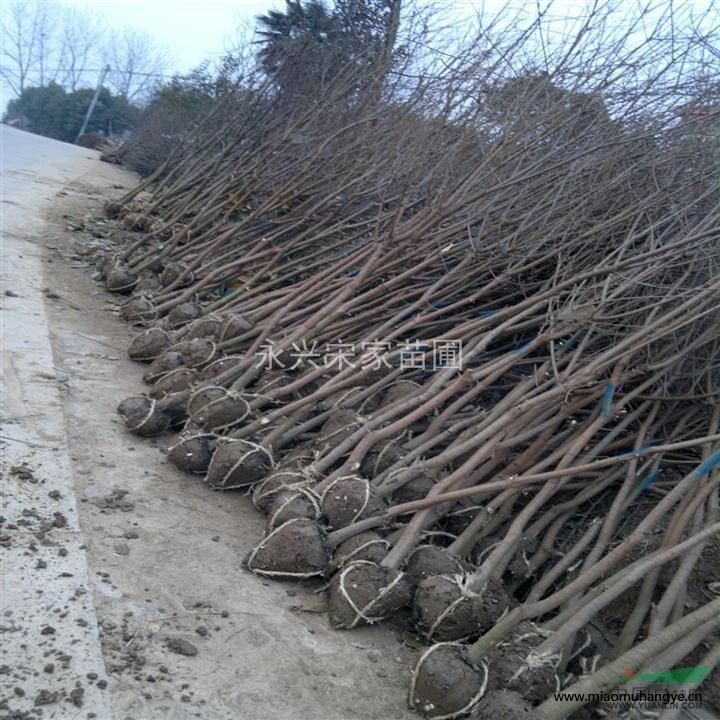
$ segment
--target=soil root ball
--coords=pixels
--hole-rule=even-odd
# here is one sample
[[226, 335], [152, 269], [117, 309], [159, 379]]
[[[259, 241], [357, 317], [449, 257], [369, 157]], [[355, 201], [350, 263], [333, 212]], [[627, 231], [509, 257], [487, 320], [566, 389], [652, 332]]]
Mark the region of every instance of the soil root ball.
[[393, 500], [395, 504], [400, 504], [424, 499], [435, 485], [435, 481], [428, 475], [422, 474], [410, 480], [392, 493]]
[[266, 537], [250, 554], [247, 561], [247, 567], [254, 573], [265, 576], [279, 578], [306, 578], [325, 574], [329, 559], [329, 552], [322, 531], [313, 521], [305, 518], [295, 518], [272, 530]]
[[168, 328], [177, 328], [199, 318], [202, 314], [202, 307], [196, 303], [190, 302], [184, 302], [171, 309], [164, 321]]
[[108, 218], [115, 218], [126, 212], [127, 208], [119, 202], [113, 201], [107, 201], [104, 206], [104, 212]]
[[267, 527], [268, 533], [293, 518], [306, 518], [314, 521], [319, 518], [320, 512], [317, 497], [311, 490], [303, 488], [291, 490], [285, 490], [276, 495], [270, 507]]
[[211, 362], [202, 369], [202, 378], [207, 380], [215, 378], [222, 373], [239, 364], [243, 358], [238, 355], [229, 355], [231, 356], [221, 357]]
[[243, 335], [253, 329], [254, 323], [242, 314], [235, 314], [225, 318], [222, 328], [219, 335], [219, 340], [230, 340]]
[[126, 269], [121, 267], [116, 267], [107, 272], [106, 283], [106, 287], [108, 291], [120, 294], [129, 294], [134, 288], [138, 281], [138, 276]]
[[196, 371], [185, 367], [181, 367], [167, 373], [158, 379], [149, 391], [149, 395], [156, 399], [160, 399], [177, 392], [182, 392], [191, 388], [196, 381], [198, 376]]
[[340, 444], [357, 430], [360, 425], [360, 421], [357, 415], [354, 411], [347, 409], [338, 409], [331, 413], [331, 414], [322, 426], [316, 442], [316, 446], [321, 449], [328, 446], [334, 447]]
[[139, 213], [128, 213], [123, 218], [123, 225], [129, 230], [135, 232], [148, 232], [152, 225], [152, 219]]
[[329, 614], [332, 625], [339, 629], [352, 629], [360, 624], [379, 622], [409, 604], [411, 597], [410, 588], [402, 572], [367, 561], [359, 560], [348, 564], [332, 578], [329, 593]]
[[196, 474], [204, 474], [208, 469], [214, 450], [216, 438], [211, 434], [194, 434], [183, 437], [168, 450], [168, 461], [181, 471]]
[[366, 477], [374, 478], [392, 466], [396, 461], [402, 457], [403, 453], [395, 441], [388, 441], [377, 445], [370, 450], [361, 463], [360, 470]]
[[488, 683], [488, 668], [483, 662], [480, 667], [475, 667], [468, 662], [465, 649], [461, 644], [448, 642], [433, 645], [422, 654], [414, 668], [410, 684], [409, 703], [411, 707], [426, 717], [436, 720], [442, 720], [460, 717], [471, 711], [483, 697]]
[[518, 692], [524, 699], [534, 704], [539, 704], [551, 694], [558, 691], [562, 685], [556, 669], [559, 661], [559, 656], [540, 656], [533, 650], [543, 637], [538, 630], [531, 622], [525, 621], [519, 625], [513, 635], [490, 652], [486, 658], [491, 670], [490, 689], [502, 688]]
[[121, 306], [120, 311], [120, 315], [126, 322], [141, 323], [150, 323], [157, 318], [157, 312], [153, 303], [147, 296], [141, 295], [130, 299]]
[[517, 692], [504, 689], [488, 691], [478, 704], [475, 713], [480, 718], [489, 718], [493, 720], [540, 720], [532, 704], [527, 701]]
[[[170, 285], [180, 278], [180, 277], [188, 268], [182, 263], [171, 261], [165, 265], [160, 275], [160, 282], [166, 287]], [[183, 280], [182, 285], [183, 287], [192, 283], [194, 279], [193, 273], [189, 272]]]
[[143, 381], [149, 384], [153, 383], [172, 370], [186, 366], [187, 359], [184, 354], [171, 350], [167, 350], [154, 360], [143, 375]]
[[185, 335], [185, 339], [190, 340], [201, 338], [209, 338], [217, 340], [220, 336], [223, 326], [223, 319], [215, 315], [207, 315], [192, 322], [189, 326]]
[[410, 554], [405, 571], [411, 587], [416, 588], [420, 582], [431, 576], [442, 575], [452, 575], [465, 572], [465, 568], [459, 560], [435, 545], [420, 545]]
[[336, 529], [349, 525], [358, 520], [383, 513], [386, 507], [383, 501], [373, 493], [367, 480], [358, 476], [350, 476], [339, 478], [329, 485], [323, 494], [321, 500], [321, 510], [328, 523], [329, 527]]
[[152, 362], [171, 346], [172, 338], [164, 329], [157, 327], [153, 327], [145, 330], [136, 335], [133, 339], [128, 350], [128, 354], [131, 359], [142, 362]]
[[138, 282], [135, 289], [138, 292], [155, 293], [163, 289], [162, 283], [160, 283], [159, 277], [155, 272], [147, 271], [140, 275]]
[[300, 472], [283, 470], [274, 472], [267, 476], [258, 484], [254, 488], [252, 500], [254, 506], [260, 511], [264, 513], [268, 513], [277, 495], [286, 491], [304, 488], [309, 484], [308, 479], [303, 473]]
[[187, 405], [188, 412], [193, 422], [209, 430], [220, 431], [225, 430], [243, 421], [251, 412], [250, 406], [244, 398], [239, 394], [220, 386], [201, 387], [189, 399]]
[[272, 461], [269, 451], [251, 441], [225, 438], [220, 440], [207, 471], [206, 481], [211, 487], [226, 490], [250, 486], [260, 481], [272, 467]]
[[453, 640], [477, 636], [492, 627], [509, 606], [509, 599], [499, 582], [491, 579], [480, 592], [474, 592], [470, 589], [468, 577], [460, 575], [448, 576], [430, 576], [420, 583], [415, 598], [414, 607], [419, 626], [428, 639]]
[[376, 532], [367, 531], [358, 534], [342, 542], [336, 549], [333, 561], [334, 567], [342, 567], [353, 561], [362, 560], [378, 564], [383, 560], [390, 548], [390, 543]]
[[119, 404], [118, 412], [124, 419], [127, 429], [140, 436], [152, 436], [162, 433], [170, 427], [172, 418], [166, 413], [157, 409], [155, 400], [145, 396], [135, 396], [126, 399]]

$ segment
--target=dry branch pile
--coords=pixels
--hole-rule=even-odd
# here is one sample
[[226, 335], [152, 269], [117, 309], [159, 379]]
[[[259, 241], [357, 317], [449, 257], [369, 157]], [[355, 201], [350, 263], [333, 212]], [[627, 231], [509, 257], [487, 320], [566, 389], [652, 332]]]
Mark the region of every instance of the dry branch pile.
[[[720, 366], [720, 199], [714, 122], [672, 122], [659, 74], [629, 87], [609, 64], [588, 71], [582, 42], [566, 53], [558, 71], [499, 79], [493, 53], [480, 48], [409, 87], [407, 79], [382, 101], [359, 102], [345, 78], [306, 103], [275, 103], [267, 88], [222, 102], [173, 151], [148, 184], [151, 195], [135, 192], [106, 208], [129, 231], [117, 251], [102, 258], [98, 270], [109, 290], [128, 295], [120, 314], [138, 329], [128, 353], [146, 366], [147, 395], [125, 399], [118, 408], [130, 431], [142, 436], [176, 432], [168, 460], [219, 490], [252, 489], [254, 505], [267, 516], [267, 534], [246, 557], [249, 570], [273, 578], [326, 578], [331, 624], [345, 630], [400, 614], [428, 642], [412, 674], [410, 703], [428, 718], [455, 717], [476, 709], [503, 717], [580, 718], [579, 707], [551, 699], [558, 687], [597, 692], [628, 668], [671, 668], [692, 653], [708, 667], [720, 661], [720, 600], [711, 592], [720, 552]], [[502, 54], [521, 53], [515, 37]]]

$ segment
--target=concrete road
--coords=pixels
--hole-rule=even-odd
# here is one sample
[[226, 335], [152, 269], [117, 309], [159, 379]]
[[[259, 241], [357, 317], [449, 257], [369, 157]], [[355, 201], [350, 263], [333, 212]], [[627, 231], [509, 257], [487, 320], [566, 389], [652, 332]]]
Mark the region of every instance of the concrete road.
[[[386, 627], [366, 627], [350, 633], [333, 632], [317, 608], [316, 585], [273, 583], [243, 571], [240, 559], [262, 537], [264, 522], [244, 495], [212, 493], [199, 479], [182, 475], [163, 461], [162, 440], [144, 442], [126, 433], [114, 410], [120, 399], [143, 391], [140, 366], [127, 360], [128, 328], [117, 318], [117, 296], [108, 295], [93, 281], [88, 246], [103, 244], [103, 227], [90, 221], [105, 199], [119, 195], [136, 180], [128, 172], [98, 161], [98, 153], [2, 127], [2, 402], [2, 516], [0, 539], [4, 555], [1, 606], [0, 717], [121, 720], [360, 720], [416, 718], [404, 704], [411, 654]], [[86, 231], [68, 233], [68, 214], [76, 225], [88, 220]]]

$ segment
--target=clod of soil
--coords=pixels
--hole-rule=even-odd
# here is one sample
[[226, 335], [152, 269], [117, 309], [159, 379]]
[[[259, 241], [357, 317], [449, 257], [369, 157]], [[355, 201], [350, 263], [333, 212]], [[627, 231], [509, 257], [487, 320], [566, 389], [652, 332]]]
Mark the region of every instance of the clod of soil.
[[149, 271], [146, 271], [141, 274], [135, 289], [136, 292], [143, 292], [154, 293], [162, 289], [162, 284], [157, 273]]
[[235, 366], [242, 360], [241, 356], [235, 355], [229, 355], [231, 356], [222, 357], [212, 361], [202, 369], [201, 374], [202, 379], [207, 380], [214, 378]]
[[254, 506], [263, 513], [268, 513], [277, 495], [287, 490], [302, 487], [308, 484], [307, 477], [300, 472], [284, 471], [277, 471], [267, 476], [254, 488], [252, 501]]
[[260, 481], [272, 467], [272, 462], [268, 451], [253, 443], [243, 440], [222, 439], [218, 444], [207, 471], [206, 481], [210, 486], [220, 489], [230, 489], [250, 486]]
[[223, 325], [223, 318], [213, 315], [207, 315], [192, 322], [188, 327], [184, 336], [185, 339], [190, 340], [202, 338], [218, 339], [222, 331]]
[[[178, 280], [183, 273], [187, 270], [187, 267], [181, 263], [172, 261], [166, 263], [160, 274], [160, 282], [166, 287]], [[189, 284], [193, 279], [193, 275], [191, 271], [183, 281], [183, 285]]]
[[326, 446], [334, 447], [340, 444], [357, 430], [360, 424], [357, 414], [353, 410], [345, 409], [336, 409], [331, 414], [322, 426], [315, 443], [318, 448], [322, 448]]
[[187, 360], [186, 356], [182, 353], [171, 350], [167, 350], [151, 362], [151, 364], [143, 375], [143, 380], [145, 383], [152, 384], [172, 370], [186, 366]]
[[392, 493], [393, 500], [395, 504], [400, 504], [424, 499], [428, 494], [435, 484], [435, 481], [427, 475], [422, 474], [416, 477], [406, 483]]
[[503, 689], [487, 692], [478, 704], [474, 712], [480, 718], [488, 718], [494, 720], [539, 720], [539, 716], [535, 712], [534, 707], [517, 692]]
[[127, 429], [135, 434], [146, 437], [160, 434], [169, 428], [172, 422], [171, 416], [164, 412], [157, 409], [155, 400], [144, 396], [135, 396], [123, 400], [118, 407], [118, 412], [124, 419]]
[[470, 711], [477, 703], [483, 695], [487, 684], [487, 668], [475, 668], [466, 659], [465, 649], [457, 643], [441, 643], [432, 646], [422, 654], [413, 672], [409, 700], [412, 707], [426, 717], [431, 718], [458, 717]]
[[351, 629], [362, 623], [373, 623], [384, 619], [410, 603], [411, 597], [410, 588], [402, 572], [365, 561], [355, 561], [347, 565], [333, 577], [329, 590], [329, 614], [332, 625], [340, 629]]
[[172, 340], [168, 333], [164, 329], [157, 327], [153, 327], [144, 330], [134, 337], [128, 349], [128, 354], [131, 359], [141, 362], [151, 362], [163, 353], [170, 347]]
[[293, 518], [307, 518], [311, 520], [318, 520], [320, 513], [319, 506], [315, 495], [308, 489], [301, 488], [294, 490], [286, 490], [276, 495], [270, 507], [267, 528], [267, 532], [271, 531]]
[[414, 607], [419, 627], [428, 638], [439, 640], [457, 640], [464, 638], [477, 636], [492, 627], [509, 606], [509, 599], [499, 582], [491, 579], [480, 593], [471, 592], [463, 576], [431, 576], [420, 582], [415, 598]]
[[169, 638], [166, 643], [169, 650], [175, 653], [186, 656], [195, 656], [199, 653], [197, 647], [188, 641], [182, 638]]
[[253, 329], [254, 323], [245, 316], [241, 314], [233, 314], [226, 319], [219, 337], [222, 340], [227, 340], [237, 338]]
[[180, 470], [184, 472], [199, 474], [205, 474], [210, 464], [215, 446], [215, 436], [210, 434], [194, 434], [182, 438], [168, 450], [168, 461]]
[[360, 472], [365, 476], [369, 478], [373, 478], [385, 471], [399, 459], [403, 454], [402, 450], [398, 447], [397, 443], [391, 442], [384, 442], [377, 445], [371, 449], [363, 460], [360, 467]]
[[333, 564], [337, 567], [342, 567], [350, 562], [358, 560], [363, 560], [378, 564], [382, 561], [390, 548], [390, 543], [376, 532], [371, 531], [367, 531], [358, 534], [341, 543], [337, 548], [333, 560]]
[[196, 303], [186, 302], [178, 305], [171, 309], [165, 319], [166, 325], [171, 328], [177, 328], [201, 317], [203, 311], [201, 306]]
[[278, 578], [305, 578], [324, 574], [328, 564], [330, 553], [321, 530], [313, 521], [303, 518], [297, 518], [288, 521], [271, 532], [251, 553], [247, 561], [247, 567], [253, 572], [260, 575]]
[[212, 386], [200, 389], [191, 396], [187, 404], [187, 409], [192, 421], [208, 430], [222, 431], [242, 422], [251, 412], [250, 406], [240, 394], [219, 386]]
[[413, 588], [417, 587], [421, 581], [429, 577], [437, 575], [452, 575], [464, 572], [465, 568], [459, 560], [437, 546], [431, 545], [421, 545], [414, 550], [408, 559], [405, 571], [409, 582]]
[[556, 671], [556, 658], [539, 658], [533, 654], [534, 647], [543, 639], [531, 623], [523, 621], [510, 638], [488, 653], [487, 662], [491, 669], [489, 684], [490, 689], [502, 688], [518, 692], [526, 700], [534, 704], [540, 703], [560, 688], [560, 680]]
[[180, 392], [190, 389], [198, 379], [198, 374], [196, 370], [190, 368], [183, 367], [170, 371], [157, 380], [149, 392], [150, 397], [157, 399], [161, 399], [176, 392]]
[[121, 267], [115, 267], [107, 273], [106, 280], [106, 287], [108, 291], [120, 294], [129, 294], [134, 288], [138, 281], [138, 276], [126, 269]]
[[357, 476], [338, 478], [327, 488], [322, 497], [321, 504], [321, 513], [327, 520], [329, 527], [336, 529], [344, 527], [364, 518], [380, 514], [385, 511], [385, 505], [382, 499], [373, 493], [367, 480]]
[[154, 304], [150, 298], [143, 295], [139, 295], [130, 299], [120, 307], [120, 315], [126, 322], [135, 323], [148, 323], [154, 320], [157, 316], [157, 312]]

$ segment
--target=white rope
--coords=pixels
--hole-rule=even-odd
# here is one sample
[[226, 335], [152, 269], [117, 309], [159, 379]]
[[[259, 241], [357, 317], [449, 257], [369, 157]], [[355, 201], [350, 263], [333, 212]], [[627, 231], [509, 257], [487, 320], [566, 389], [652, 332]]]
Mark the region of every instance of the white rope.
[[[451, 720], [462, 716], [470, 712], [485, 694], [487, 687], [489, 675], [488, 667], [484, 661], [480, 661], [480, 665], [484, 673], [484, 677], [479, 690], [464, 707], [454, 712], [443, 715], [425, 715], [433, 720]], [[454, 646], [459, 648], [464, 651], [464, 646], [458, 642], [442, 642], [434, 645], [427, 649], [421, 656], [412, 672], [408, 702], [411, 708], [415, 709], [416, 705], [415, 700], [415, 692], [418, 675], [422, 665], [430, 654], [441, 647]], [[426, 705], [420, 710], [425, 714], [433, 708]]]

